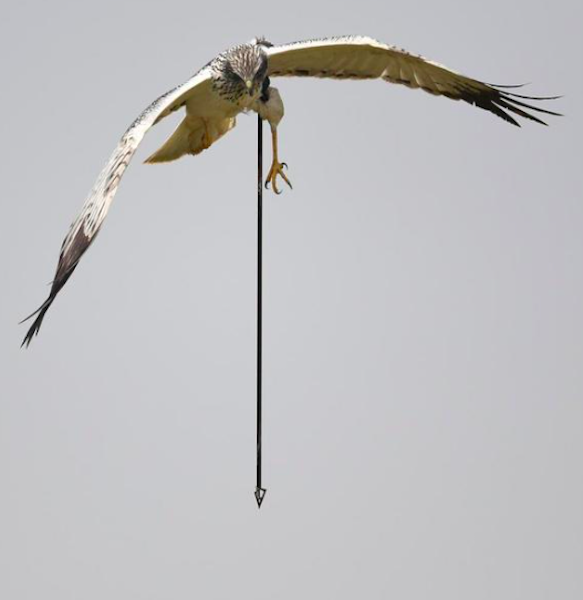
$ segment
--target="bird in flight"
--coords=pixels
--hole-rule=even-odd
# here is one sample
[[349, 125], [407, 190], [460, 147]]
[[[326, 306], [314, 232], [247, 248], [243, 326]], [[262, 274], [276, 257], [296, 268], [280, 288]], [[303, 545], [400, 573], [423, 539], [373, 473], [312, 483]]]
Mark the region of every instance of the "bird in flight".
[[346, 36], [274, 45], [261, 37], [233, 47], [219, 55], [184, 83], [164, 94], [145, 109], [127, 129], [98, 178], [62, 243], [57, 269], [48, 297], [40, 307], [23, 321], [36, 317], [25, 336], [22, 345], [27, 347], [38, 332], [48, 309], [75, 269], [102, 226], [123, 175], [146, 132], [154, 125], [175, 111], [184, 108], [186, 116], [164, 145], [147, 159], [145, 163], [161, 163], [175, 160], [187, 154], [196, 155], [207, 149], [235, 126], [237, 114], [253, 110], [270, 123], [272, 137], [272, 162], [265, 184], [279, 194], [278, 177], [291, 188], [291, 183], [285, 172], [286, 164], [279, 161], [277, 129], [284, 114], [283, 102], [277, 88], [271, 86], [271, 79], [278, 77], [312, 77], [338, 79], [377, 79], [421, 89], [432, 94], [464, 101], [491, 112], [518, 127], [517, 116], [546, 125], [544, 121], [532, 112], [561, 116], [555, 112], [525, 102], [552, 100], [558, 98], [524, 96], [508, 90], [521, 86], [496, 86], [469, 78], [432, 61], [367, 37]]

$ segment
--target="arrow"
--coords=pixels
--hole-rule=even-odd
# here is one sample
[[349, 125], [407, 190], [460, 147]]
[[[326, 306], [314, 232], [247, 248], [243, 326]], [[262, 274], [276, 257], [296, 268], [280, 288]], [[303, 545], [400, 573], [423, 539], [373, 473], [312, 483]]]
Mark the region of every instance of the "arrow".
[[257, 458], [257, 477], [255, 493], [258, 508], [260, 508], [266, 493], [266, 489], [262, 487], [261, 481], [262, 475], [262, 359], [262, 228], [263, 206], [262, 198], [263, 188], [262, 160], [263, 150], [263, 119], [258, 115], [258, 224], [257, 287], [257, 444], [256, 448]]

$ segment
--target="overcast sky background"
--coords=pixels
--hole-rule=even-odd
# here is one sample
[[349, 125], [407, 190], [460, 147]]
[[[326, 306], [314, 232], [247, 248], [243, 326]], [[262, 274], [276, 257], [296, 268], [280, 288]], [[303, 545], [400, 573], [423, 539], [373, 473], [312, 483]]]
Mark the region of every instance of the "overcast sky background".
[[[0, 356], [0, 599], [13, 600], [295, 599], [578, 599], [583, 597], [583, 441], [583, 207], [581, 189], [582, 10], [576, 1], [358, 3], [352, 7], [313, 3], [92, 2], [22, 2], [5, 4], [0, 25], [2, 172]], [[147, 136], [126, 175], [100, 236], [52, 308], [29, 352], [18, 349], [26, 328], [16, 323], [45, 299], [64, 234], [121, 134], [144, 107], [230, 45], [262, 34], [276, 42], [358, 32], [407, 48], [472, 76], [496, 83], [534, 82], [524, 93], [567, 95], [549, 107], [566, 113], [546, 128], [527, 122], [519, 130], [476, 108], [380, 82], [277, 81], [287, 112], [280, 128], [280, 155], [288, 163], [294, 191], [265, 197], [264, 482], [269, 491], [260, 512], [255, 504], [255, 287], [256, 278], [255, 117], [240, 116], [237, 128], [204, 155], [157, 167], [140, 164], [172, 132], [180, 117], [169, 118]]]

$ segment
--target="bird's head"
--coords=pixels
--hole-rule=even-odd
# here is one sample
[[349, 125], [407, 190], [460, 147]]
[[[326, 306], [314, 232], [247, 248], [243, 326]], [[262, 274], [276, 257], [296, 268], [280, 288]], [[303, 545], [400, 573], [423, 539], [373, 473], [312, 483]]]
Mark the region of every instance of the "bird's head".
[[261, 45], [251, 44], [245, 44], [233, 48], [223, 55], [216, 71], [216, 82], [221, 93], [235, 100], [246, 98], [257, 98], [261, 93], [263, 82], [266, 78], [268, 65], [267, 56]]

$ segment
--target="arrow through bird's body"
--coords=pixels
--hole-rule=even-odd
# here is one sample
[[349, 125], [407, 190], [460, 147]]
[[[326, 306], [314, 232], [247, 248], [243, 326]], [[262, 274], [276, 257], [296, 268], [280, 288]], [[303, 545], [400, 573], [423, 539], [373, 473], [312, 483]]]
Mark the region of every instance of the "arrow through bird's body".
[[187, 154], [195, 155], [208, 148], [235, 126], [236, 117], [241, 111], [253, 110], [270, 123], [272, 133], [273, 158], [266, 184], [279, 194], [278, 176], [291, 186], [278, 156], [277, 128], [284, 114], [283, 104], [278, 90], [270, 85], [270, 78], [291, 76], [342, 79], [377, 79], [421, 89], [433, 94], [467, 102], [489, 111], [514, 125], [519, 125], [513, 115], [546, 124], [530, 111], [552, 115], [559, 114], [524, 102], [553, 99], [557, 97], [530, 97], [507, 91], [510, 87], [490, 85], [462, 75], [434, 62], [366, 37], [348, 36], [306, 41], [276, 46], [261, 38], [236, 46], [221, 54], [184, 83], [155, 100], [132, 124], [125, 132], [90, 193], [79, 215], [74, 221], [62, 245], [55, 277], [48, 297], [42, 305], [26, 319], [37, 316], [24, 338], [22, 345], [27, 347], [39, 330], [48, 309], [77, 266], [79, 261], [98, 233], [107, 214], [125, 170], [149, 128], [176, 110], [185, 108], [186, 116], [167, 142], [145, 162], [152, 163], [172, 161]]

